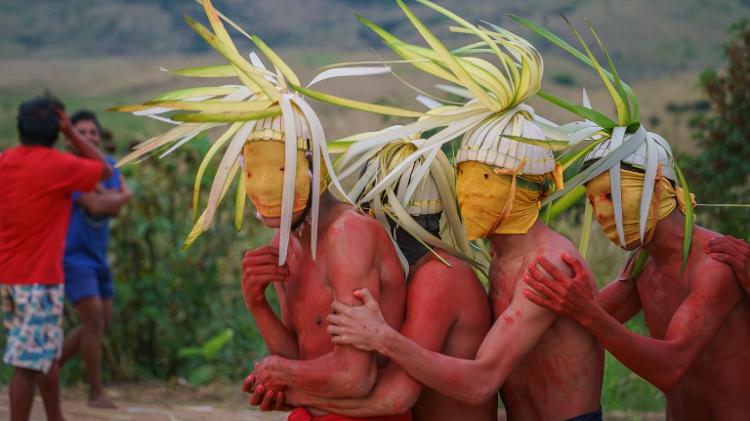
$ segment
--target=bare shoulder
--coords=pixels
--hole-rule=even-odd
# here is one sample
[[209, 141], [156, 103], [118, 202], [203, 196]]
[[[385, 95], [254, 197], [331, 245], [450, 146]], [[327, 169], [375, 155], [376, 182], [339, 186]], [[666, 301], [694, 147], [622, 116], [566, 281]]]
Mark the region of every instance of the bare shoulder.
[[732, 268], [726, 264], [713, 259], [709, 256], [705, 249], [706, 245], [710, 239], [722, 235], [716, 232], [696, 225], [694, 231], [693, 241], [686, 271], [691, 290], [700, 290], [712, 295], [729, 297], [742, 296], [742, 292], [737, 283], [735, 274]]
[[565, 274], [571, 276], [574, 272], [562, 258], [563, 253], [567, 254], [583, 263], [583, 267], [588, 270], [585, 260], [580, 254], [577, 248], [572, 242], [562, 235], [554, 231], [550, 230], [549, 237], [540, 248], [537, 257], [544, 257], [561, 270]]
[[358, 238], [363, 241], [377, 240], [373, 237], [380, 232], [385, 233], [382, 227], [375, 219], [363, 214], [352, 207], [341, 212], [331, 224], [328, 229], [330, 236], [334, 238], [347, 237], [351, 237]]
[[398, 257], [384, 228], [374, 219], [357, 211], [354, 207], [339, 212], [336, 218], [327, 229], [325, 235], [325, 247], [330, 261], [355, 269], [358, 268], [362, 270], [375, 267], [377, 261], [383, 262], [385, 250], [389, 251], [396, 265], [398, 265]]
[[[482, 289], [481, 284], [474, 273], [470, 264], [448, 253], [441, 250], [436, 251], [445, 262], [442, 261], [431, 253], [427, 256], [427, 260], [421, 263], [412, 275], [410, 281], [410, 286], [419, 286], [424, 285], [434, 291], [444, 293], [446, 297], [468, 288], [477, 288]], [[450, 266], [446, 265], [446, 261]]]

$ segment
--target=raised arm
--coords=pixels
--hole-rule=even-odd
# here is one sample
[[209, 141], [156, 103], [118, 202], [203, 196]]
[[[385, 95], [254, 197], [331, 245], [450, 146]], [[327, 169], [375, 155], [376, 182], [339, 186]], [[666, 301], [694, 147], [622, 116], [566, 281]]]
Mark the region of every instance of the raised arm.
[[485, 402], [495, 394], [518, 363], [535, 345], [556, 319], [555, 314], [524, 299], [522, 295], [523, 285], [519, 282], [515, 290], [512, 302], [496, 321], [485, 338], [474, 360], [455, 358], [424, 349], [413, 341], [399, 334], [384, 323], [374, 300], [367, 300], [362, 307], [350, 307], [336, 302], [333, 307], [341, 314], [328, 316], [337, 323], [329, 329], [335, 343], [350, 343], [362, 349], [375, 350], [389, 358], [400, 366], [411, 376], [428, 387], [468, 404], [477, 405]]
[[113, 174], [113, 169], [109, 164], [105, 156], [98, 148], [81, 137], [74, 128], [69, 117], [62, 109], [58, 109], [59, 125], [60, 130], [80, 152], [82, 157], [99, 161], [103, 166], [101, 173], [100, 180], [108, 180]]
[[567, 276], [544, 265], [549, 275], [536, 277], [528, 283], [539, 293], [526, 294], [530, 300], [576, 320], [596, 338], [616, 358], [634, 372], [664, 392], [668, 392], [678, 383], [695, 360], [705, 348], [720, 328], [730, 311], [743, 297], [729, 266], [710, 260], [699, 264], [692, 270], [691, 291], [675, 312], [667, 328], [664, 338], [645, 337], [628, 330], [599, 306], [585, 291], [578, 279]]
[[[459, 287], [452, 275], [454, 270], [447, 270], [440, 261], [432, 261], [423, 265], [411, 279], [407, 297], [407, 316], [401, 329], [400, 334], [412, 340], [423, 349], [437, 352], [441, 350], [449, 331], [458, 318], [455, 306], [437, 304], [448, 303], [459, 292], [455, 289]], [[313, 407], [345, 416], [358, 418], [393, 415], [405, 413], [415, 404], [422, 390], [422, 385], [407, 374], [396, 364], [392, 362], [379, 372], [377, 383], [368, 397], [356, 399], [328, 399], [292, 390], [287, 391], [287, 402], [294, 405]], [[469, 268], [459, 269], [469, 271], [464, 276], [473, 276]]]

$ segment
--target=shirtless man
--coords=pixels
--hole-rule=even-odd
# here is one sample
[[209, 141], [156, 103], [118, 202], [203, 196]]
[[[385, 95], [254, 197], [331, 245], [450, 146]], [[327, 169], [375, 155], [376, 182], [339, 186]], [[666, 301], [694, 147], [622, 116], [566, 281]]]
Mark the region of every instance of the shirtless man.
[[[364, 306], [350, 307], [341, 303], [334, 303], [335, 314], [328, 316], [332, 325], [329, 329], [335, 343], [354, 345], [360, 349], [376, 351], [394, 361], [411, 376], [428, 387], [466, 403], [477, 404], [491, 398], [502, 387], [501, 396], [510, 418], [525, 420], [601, 419], [599, 402], [603, 370], [603, 351], [593, 338], [572, 320], [528, 302], [522, 294], [525, 285], [521, 281], [530, 263], [541, 256], [558, 261], [561, 249], [577, 256], [576, 248], [566, 239], [538, 221], [538, 206], [546, 177], [554, 168], [554, 159], [549, 152], [547, 165], [540, 172], [521, 175], [516, 170], [528, 157], [522, 155], [523, 148], [509, 148], [503, 143], [512, 141], [504, 138], [493, 146], [501, 150], [517, 150], [518, 156], [502, 155], [506, 164], [502, 166], [475, 161], [482, 156], [496, 156], [480, 149], [485, 146], [470, 133], [464, 139], [462, 150], [480, 152], [475, 154], [458, 151], [459, 168], [456, 188], [463, 218], [470, 238], [488, 237], [492, 245], [491, 286], [490, 295], [495, 321], [474, 359], [458, 358], [424, 349], [386, 324], [375, 301], [364, 292]], [[547, 153], [527, 147], [526, 152]], [[481, 124], [473, 133], [484, 133]]]
[[[453, 267], [448, 267], [429, 252], [416, 263], [408, 285], [406, 319], [399, 333], [425, 349], [459, 358], [473, 358], [491, 324], [491, 315], [486, 296], [469, 265], [443, 251], [438, 251], [443, 259], [447, 260]], [[497, 416], [497, 399], [495, 395], [480, 404], [467, 404], [432, 389], [425, 388], [402, 370], [398, 365], [391, 363], [380, 371], [377, 382], [369, 396], [358, 399], [327, 399], [291, 390], [287, 392], [286, 401], [291, 404], [319, 408], [334, 413], [354, 417], [369, 417], [403, 413], [411, 409], [415, 421], [468, 419], [475, 420], [495, 420]], [[369, 292], [355, 295], [362, 300], [373, 300]]]
[[[197, 174], [199, 182], [215, 153], [223, 149], [205, 208], [186, 241], [187, 246], [212, 225], [219, 205], [235, 176], [240, 175], [235, 223], [242, 221], [244, 203], [243, 186], [264, 224], [277, 230], [277, 236], [271, 245], [246, 253], [243, 262], [243, 286], [249, 309], [255, 318], [271, 356], [258, 363], [255, 371], [256, 387], [266, 391], [264, 398], [283, 404], [283, 388], [289, 386], [326, 396], [361, 397], [368, 395], [377, 377], [375, 355], [352, 347], [333, 344], [327, 334], [325, 318], [334, 299], [354, 303], [353, 291], [367, 286], [382, 300], [385, 317], [396, 329], [402, 325], [406, 291], [405, 282], [399, 259], [385, 230], [373, 219], [361, 214], [353, 206], [337, 201], [325, 188], [324, 168], [331, 169], [324, 131], [318, 117], [303, 97], [290, 91], [288, 86], [300, 84], [298, 78], [287, 64], [256, 36], [251, 38], [263, 55], [281, 72], [270, 72], [258, 54], [251, 54], [249, 62], [242, 57], [222, 22], [229, 19], [214, 9], [210, 0], [202, 0], [210, 29], [189, 17], [187, 23], [230, 63], [242, 85], [203, 87], [198, 95], [191, 89], [161, 95], [174, 99], [155, 107], [154, 102], [116, 108], [128, 112], [148, 110], [149, 115], [175, 123], [168, 131], [142, 143], [120, 163], [130, 162], [169, 145], [169, 152], [183, 146], [200, 133], [222, 127], [225, 132], [206, 153]], [[283, 310], [280, 321], [264, 299], [265, 286], [273, 282]], [[313, 418], [304, 408], [289, 415], [297, 419]], [[331, 181], [342, 191], [336, 177]], [[211, 124], [195, 123], [195, 118]]]
[[[631, 250], [641, 247], [648, 252], [649, 258], [640, 274], [611, 283], [600, 293], [608, 298], [604, 307], [592, 298], [591, 277], [577, 257], [563, 254], [564, 265], [539, 259], [539, 267], [532, 268], [528, 284], [536, 290], [524, 292], [529, 300], [575, 320], [593, 335], [622, 363], [665, 393], [667, 401], [667, 420], [746, 420], [750, 415], [750, 402], [746, 396], [750, 386], [750, 301], [743, 293], [730, 267], [712, 258], [706, 250], [709, 241], [719, 234], [695, 225], [687, 266], [681, 271], [685, 215], [673, 210], [677, 207], [673, 182], [662, 177], [657, 180], [653, 209], [659, 209], [658, 220], [651, 214], [644, 241], [639, 238], [637, 204], [635, 209], [628, 205], [627, 196], [641, 197], [644, 177], [639, 168], [622, 168], [623, 217], [626, 249]], [[610, 233], [614, 217], [608, 171], [586, 183], [587, 194], [594, 207], [594, 213], [610, 239], [617, 243], [617, 234]], [[643, 336], [630, 331], [621, 324], [643, 310], [650, 336]], [[662, 168], [671, 168], [669, 160], [663, 160]]]
[[[327, 192], [321, 197], [317, 256], [313, 260], [310, 250], [310, 222], [306, 217], [292, 235], [285, 265], [278, 266], [277, 238], [269, 245], [246, 253], [243, 262], [243, 290], [247, 305], [266, 343], [270, 356], [257, 363], [249, 388], [262, 394], [266, 407], [272, 402], [279, 408], [283, 403], [283, 388], [290, 387], [325, 397], [366, 397], [377, 379], [375, 355], [349, 346], [333, 344], [326, 332], [325, 318], [334, 299], [355, 303], [353, 292], [364, 287], [374, 289], [384, 303], [384, 312], [389, 324], [398, 329], [402, 323], [406, 290], [400, 263], [386, 231], [374, 220], [356, 211], [353, 206], [340, 202]], [[284, 143], [272, 141], [247, 142], [244, 151], [248, 194], [255, 204], [265, 225], [272, 228], [279, 227], [279, 217], [264, 215], [263, 209], [269, 209], [270, 190], [280, 191], [269, 176], [273, 171], [284, 173]], [[281, 321], [265, 299], [265, 287], [273, 282], [281, 307]], [[298, 224], [305, 210], [294, 213], [293, 221]], [[290, 419], [306, 410], [299, 408], [292, 412]], [[300, 151], [300, 165], [308, 166]], [[311, 414], [319, 415], [323, 412], [310, 409]]]
[[[397, 225], [394, 236], [400, 250], [410, 265], [407, 298], [406, 317], [400, 333], [425, 349], [459, 358], [473, 358], [491, 325], [491, 312], [485, 292], [469, 264], [441, 249], [435, 249], [439, 259], [395, 220], [386, 221], [384, 216], [383, 221], [389, 225], [389, 231]], [[425, 388], [395, 364], [391, 363], [380, 370], [376, 384], [369, 396], [358, 399], [328, 399], [288, 389], [286, 403], [318, 408], [338, 414], [357, 417], [372, 417], [408, 412], [411, 407], [415, 421], [450, 421], [462, 419], [491, 421], [497, 419], [497, 395], [492, 396], [480, 404], [467, 404], [432, 389]], [[412, 220], [436, 238], [441, 238], [440, 221], [444, 213], [457, 213], [453, 192], [439, 191], [432, 175], [427, 173], [409, 202], [400, 204]], [[369, 162], [393, 168], [417, 148], [411, 141], [396, 141], [384, 148]], [[412, 182], [413, 167], [395, 181], [394, 192], [406, 187], [404, 183]], [[372, 213], [377, 213], [380, 206], [389, 207], [387, 194], [382, 194], [380, 205], [371, 203]], [[368, 187], [373, 186], [384, 175], [373, 167], [374, 179]], [[372, 301], [372, 296], [368, 293], [356, 297]], [[445, 235], [443, 241], [450, 245], [449, 235]], [[451, 208], [443, 210], [447, 202]], [[457, 223], [456, 230], [464, 229]], [[433, 169], [440, 172], [435, 163]]]

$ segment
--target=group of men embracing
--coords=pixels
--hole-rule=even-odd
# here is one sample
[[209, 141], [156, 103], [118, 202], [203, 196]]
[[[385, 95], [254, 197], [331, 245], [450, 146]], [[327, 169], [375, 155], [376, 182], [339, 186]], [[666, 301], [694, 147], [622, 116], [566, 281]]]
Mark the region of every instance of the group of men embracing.
[[[606, 349], [627, 367], [665, 393], [668, 419], [745, 419], [750, 413], [750, 403], [745, 396], [750, 387], [750, 339], [749, 260], [744, 243], [696, 225], [686, 269], [681, 270], [684, 220], [670, 180], [664, 177], [656, 216], [652, 215], [646, 243], [634, 236], [626, 249], [644, 248], [650, 256], [638, 275], [632, 273], [635, 258], [600, 292], [576, 246], [538, 219], [538, 201], [528, 222], [507, 233], [505, 226], [514, 226], [513, 212], [485, 235], [491, 246], [489, 297], [469, 264], [444, 251], [412, 253], [406, 283], [388, 233], [375, 219], [326, 192], [321, 200], [317, 257], [313, 260], [309, 251], [309, 220], [303, 220], [293, 234], [286, 263], [279, 267], [276, 243], [247, 252], [243, 261], [243, 294], [271, 355], [260, 361], [243, 386], [261, 409], [280, 409], [294, 405], [290, 420], [373, 418], [387, 420], [495, 420], [499, 390], [509, 420], [602, 420], [600, 401]], [[457, 196], [462, 211], [492, 200], [503, 188], [491, 164], [465, 160], [457, 166]], [[608, 172], [586, 183], [587, 196], [602, 227], [614, 219]], [[649, 333], [648, 337], [628, 330], [623, 324], [643, 310]], [[281, 304], [280, 319], [273, 311], [264, 294], [267, 286], [272, 284]], [[643, 188], [643, 174], [636, 166], [624, 164], [622, 170]], [[528, 191], [514, 198], [513, 207], [520, 210], [534, 188], [516, 187]], [[278, 217], [260, 214], [267, 227], [278, 227]], [[472, 177], [466, 167], [479, 166], [484, 173]], [[398, 241], [409, 242], [408, 233], [399, 233]], [[304, 217], [304, 209], [295, 213], [295, 222]], [[247, 184], [250, 197], [255, 197], [251, 182]], [[278, 155], [283, 154], [283, 144], [278, 143]]]
[[[396, 2], [431, 48], [407, 44], [370, 21], [360, 19], [408, 64], [452, 84], [446, 91], [467, 99], [462, 102], [423, 101], [432, 109], [420, 112], [339, 99], [303, 87], [288, 65], [256, 36], [249, 37], [274, 66], [268, 70], [254, 52], [246, 62], [232, 42], [222, 22], [239, 27], [202, 0], [211, 29], [189, 19], [188, 23], [231, 64], [224, 67], [182, 69], [179, 74], [198, 77], [238, 75], [243, 85], [195, 88], [161, 95], [159, 100], [120, 109], [163, 119], [170, 111], [184, 112], [168, 119], [177, 126], [137, 147], [126, 162], [173, 143], [172, 151], [208, 128], [228, 128], [208, 152], [198, 178], [219, 148], [227, 145], [204, 211], [188, 241], [207, 229], [235, 174], [239, 177], [237, 203], [244, 206], [243, 188], [266, 227], [277, 229], [270, 244], [244, 254], [242, 292], [270, 355], [257, 363], [242, 387], [262, 410], [292, 409], [288, 420], [497, 420], [498, 396], [503, 402], [507, 417], [514, 420], [600, 420], [605, 348], [634, 373], [665, 392], [668, 420], [738, 420], [750, 418], [750, 287], [750, 248], [743, 242], [694, 225], [691, 200], [667, 142], [638, 122], [637, 100], [615, 71], [603, 71], [592, 56], [586, 63], [594, 67], [613, 97], [619, 119], [612, 121], [585, 102], [578, 110], [585, 120], [560, 126], [538, 116], [524, 101], [537, 94], [542, 80], [542, 57], [527, 41], [495, 25], [477, 27], [432, 2], [417, 0], [459, 24], [452, 31], [477, 36], [475, 43], [450, 51], [437, 39], [402, 0]], [[574, 190], [585, 190], [589, 211], [613, 243], [633, 253], [617, 278], [600, 290], [577, 247], [539, 219], [542, 202]], [[303, 96], [346, 107], [416, 119], [409, 124], [348, 137], [329, 151], [318, 118]], [[374, 74], [380, 70], [360, 67], [323, 72], [312, 83], [328, 78]], [[623, 324], [642, 311], [650, 334], [630, 332]], [[281, 307], [279, 316], [267, 298], [267, 286], [272, 285]], [[553, 152], [569, 145], [575, 158], [565, 160]], [[481, 54], [495, 54], [501, 65], [490, 64]], [[479, 278], [487, 278], [488, 292]]]

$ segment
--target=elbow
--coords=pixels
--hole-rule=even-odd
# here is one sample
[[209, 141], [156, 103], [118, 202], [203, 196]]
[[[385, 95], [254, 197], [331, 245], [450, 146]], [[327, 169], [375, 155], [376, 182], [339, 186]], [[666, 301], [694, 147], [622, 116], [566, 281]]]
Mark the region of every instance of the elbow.
[[377, 380], [377, 369], [373, 366], [373, 370], [367, 370], [363, 377], [350, 379], [350, 383], [352, 392], [357, 395], [354, 397], [362, 398], [367, 397], [371, 392]]
[[363, 398], [368, 396], [372, 390], [377, 380], [377, 368], [374, 362], [364, 370], [346, 370], [337, 382], [338, 387], [340, 387], [347, 397], [354, 398]]
[[671, 367], [663, 371], [662, 375], [652, 383], [659, 389], [659, 390], [666, 394], [670, 392], [681, 382], [687, 371], [689, 365], [681, 364], [680, 365]]
[[418, 396], [410, 396], [406, 394], [399, 394], [390, 398], [388, 404], [388, 408], [384, 411], [384, 415], [393, 415], [404, 414], [411, 410], [417, 400]]
[[479, 406], [487, 402], [498, 394], [498, 389], [492, 385], [486, 382], [482, 382], [474, 387], [470, 388], [461, 400], [465, 404], [473, 406]]
[[114, 173], [112, 168], [109, 164], [105, 164], [101, 171], [100, 180], [104, 181], [110, 178], [111, 178]]
[[100, 216], [105, 214], [103, 207], [101, 206], [97, 203], [91, 203], [84, 206], [83, 206], [86, 210], [86, 211], [92, 215]]

